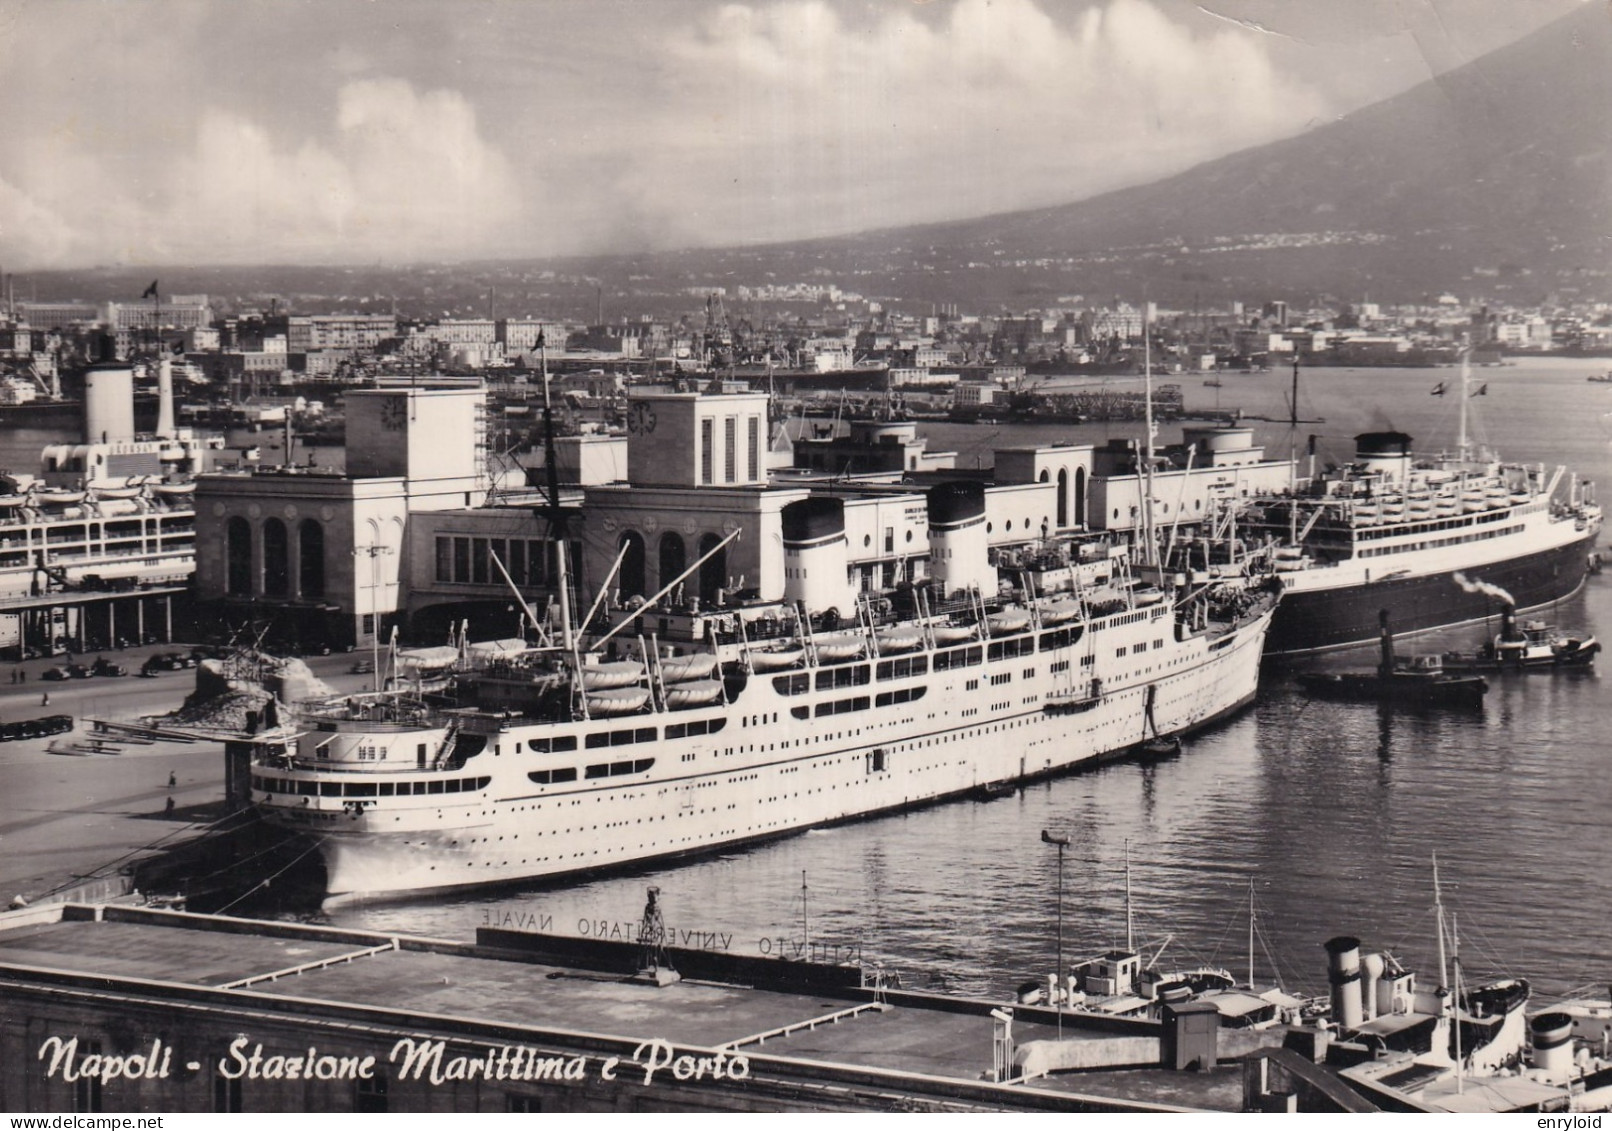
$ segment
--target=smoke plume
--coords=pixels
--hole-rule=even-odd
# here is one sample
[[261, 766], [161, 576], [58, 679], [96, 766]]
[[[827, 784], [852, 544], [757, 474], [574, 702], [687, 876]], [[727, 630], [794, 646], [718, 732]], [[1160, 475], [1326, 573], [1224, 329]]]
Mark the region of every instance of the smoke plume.
[[1507, 591], [1496, 585], [1480, 580], [1469, 579], [1462, 572], [1457, 572], [1453, 575], [1455, 582], [1467, 593], [1485, 593], [1509, 604], [1515, 606], [1517, 602]]

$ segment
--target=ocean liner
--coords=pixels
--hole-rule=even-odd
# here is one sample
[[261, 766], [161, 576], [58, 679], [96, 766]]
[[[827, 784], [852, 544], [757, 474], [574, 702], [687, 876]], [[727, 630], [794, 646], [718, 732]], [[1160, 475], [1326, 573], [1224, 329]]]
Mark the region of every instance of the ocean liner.
[[1401, 634], [1483, 619], [1507, 604], [1521, 610], [1545, 605], [1576, 592], [1592, 567], [1602, 516], [1586, 485], [1570, 480], [1566, 468], [1512, 464], [1473, 450], [1466, 439], [1464, 376], [1460, 439], [1455, 453], [1422, 459], [1413, 455], [1410, 436], [1393, 431], [1358, 435], [1354, 463], [1282, 495], [1257, 499], [1242, 522], [1244, 531], [1280, 544], [1276, 562], [1284, 591], [1266, 650], [1272, 654], [1295, 654], [1359, 644], [1376, 638], [1379, 611], [1387, 609]]
[[[406, 687], [313, 705], [288, 726], [256, 736], [249, 745], [251, 798], [267, 820], [311, 835], [324, 859], [328, 902], [550, 877], [696, 853], [967, 794], [1117, 757], [1158, 734], [1179, 734], [1229, 715], [1251, 701], [1275, 598], [1270, 586], [1164, 573], [1162, 589], [1138, 581], [1122, 545], [1044, 539], [1000, 571], [989, 547], [985, 491], [978, 482], [945, 482], [886, 498], [919, 509], [928, 528], [927, 576], [859, 594], [848, 566], [847, 505], [839, 496], [801, 492], [777, 512], [781, 599], [684, 599], [679, 590], [743, 531], [737, 528], [643, 602], [562, 622], [545, 646], [505, 654], [459, 675], [452, 696], [412, 695]], [[706, 507], [720, 506], [720, 490], [700, 490]], [[679, 406], [670, 398], [660, 404], [663, 425]]]
[[[173, 426], [171, 375], [166, 362], [161, 366], [158, 423], [155, 433], [136, 434], [132, 366], [112, 364], [96, 366], [85, 375], [84, 442], [45, 445], [36, 473], [0, 471], [0, 648], [16, 659], [37, 650], [49, 654], [74, 643], [85, 648], [85, 610], [117, 599], [105, 594], [158, 592], [168, 598], [188, 584], [195, 569], [194, 476], [222, 443]], [[140, 620], [130, 616], [126, 631], [134, 635]], [[105, 614], [109, 630], [117, 622]]]

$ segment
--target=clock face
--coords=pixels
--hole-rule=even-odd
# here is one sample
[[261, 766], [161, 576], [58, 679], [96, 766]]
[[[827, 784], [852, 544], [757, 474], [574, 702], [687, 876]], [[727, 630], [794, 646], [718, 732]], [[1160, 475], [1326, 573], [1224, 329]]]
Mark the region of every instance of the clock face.
[[383, 427], [389, 431], [400, 431], [404, 428], [406, 416], [405, 397], [388, 397], [382, 403], [380, 411], [380, 417]]
[[653, 432], [656, 425], [656, 416], [647, 404], [637, 403], [630, 408], [627, 415], [627, 424], [630, 432], [641, 435]]

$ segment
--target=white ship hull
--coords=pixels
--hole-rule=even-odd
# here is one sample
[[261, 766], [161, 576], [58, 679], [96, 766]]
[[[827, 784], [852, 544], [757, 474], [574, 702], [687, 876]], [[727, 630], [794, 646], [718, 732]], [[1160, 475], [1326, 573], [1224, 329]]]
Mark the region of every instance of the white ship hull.
[[[264, 758], [253, 769], [254, 796], [267, 818], [318, 837], [332, 901], [560, 876], [705, 851], [964, 794], [988, 785], [1050, 774], [1114, 757], [1153, 734], [1185, 732], [1233, 712], [1253, 700], [1270, 610], [1223, 634], [1181, 633], [1168, 602], [1103, 619], [1073, 644], [1057, 644], [1070, 630], [1038, 634], [1058, 646], [1035, 652], [1036, 633], [1010, 638], [1032, 646], [1026, 654], [988, 658], [995, 645], [978, 642], [887, 659], [752, 676], [729, 705], [603, 720], [487, 727], [486, 746], [452, 771], [409, 769], [451, 738], [446, 730], [367, 734], [374, 760], [403, 759], [396, 773], [325, 772]], [[1055, 709], [1056, 698], [1086, 684], [1094, 673], [1103, 689], [1097, 706], [1074, 712]], [[971, 666], [934, 667], [971, 652], [980, 656]]]

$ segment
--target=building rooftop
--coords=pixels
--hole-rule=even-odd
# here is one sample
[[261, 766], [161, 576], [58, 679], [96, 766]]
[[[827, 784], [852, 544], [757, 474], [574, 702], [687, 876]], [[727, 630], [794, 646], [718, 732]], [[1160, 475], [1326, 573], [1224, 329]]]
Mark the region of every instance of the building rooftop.
[[[0, 1004], [15, 1012], [19, 993], [94, 992], [98, 1002], [170, 1000], [175, 1009], [218, 1013], [228, 1018], [268, 1013], [355, 1032], [384, 1029], [483, 1035], [485, 1045], [511, 1042], [593, 1048], [606, 1039], [633, 1045], [656, 1038], [697, 1051], [731, 1047], [750, 1057], [755, 1075], [866, 1085], [871, 1072], [885, 1094], [970, 1108], [1060, 1110], [1239, 1109], [1241, 1071], [1171, 1072], [1155, 1067], [1058, 1074], [1009, 1085], [991, 1084], [995, 1003], [864, 988], [848, 968], [704, 954], [707, 963], [734, 962], [745, 982], [713, 979], [689, 952], [670, 952], [686, 977], [668, 987], [631, 979], [637, 948], [568, 939], [492, 931], [474, 945], [281, 923], [266, 923], [134, 908], [61, 906], [0, 914]], [[1127, 1045], [1133, 1061], [1136, 1037], [1086, 1028], [1066, 1013], [1062, 1029], [1065, 1042], [1086, 1042], [1082, 1062], [1100, 1063], [1112, 1046]], [[1057, 1037], [1049, 1011], [1018, 1008], [1012, 1035], [1018, 1046]]]

